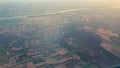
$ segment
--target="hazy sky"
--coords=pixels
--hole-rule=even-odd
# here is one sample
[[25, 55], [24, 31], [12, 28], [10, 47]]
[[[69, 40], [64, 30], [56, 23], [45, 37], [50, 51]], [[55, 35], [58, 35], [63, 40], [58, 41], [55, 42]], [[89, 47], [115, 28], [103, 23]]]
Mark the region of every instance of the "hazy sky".
[[84, 1], [89, 2], [112, 2], [110, 3], [115, 2], [119, 2], [120, 4], [120, 0], [0, 0], [1, 1], [26, 1], [30, 2], [30, 1], [34, 2], [43, 1], [75, 1], [80, 2]]
[[102, 1], [107, 2], [105, 1], [112, 2], [114, 1], [115, 2], [120, 2], [120, 0], [0, 0], [1, 1]]
[[52, 1], [59, 1], [57, 2], [61, 1], [65, 2], [64, 1], [68, 2], [72, 1], [77, 2], [88, 4], [97, 4], [95, 5], [99, 4], [103, 5], [101, 4], [106, 4], [112, 6], [120, 6], [120, 0], [0, 0], [0, 2], [17, 2], [15, 1], [22, 2], [32, 2], [45, 1], [47, 2]]

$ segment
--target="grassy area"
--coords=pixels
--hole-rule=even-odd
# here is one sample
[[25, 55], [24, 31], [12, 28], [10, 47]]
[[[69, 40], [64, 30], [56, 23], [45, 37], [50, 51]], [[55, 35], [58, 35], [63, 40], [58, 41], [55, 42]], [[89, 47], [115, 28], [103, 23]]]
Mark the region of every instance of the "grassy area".
[[6, 62], [7, 61], [2, 58], [0, 58], [0, 66], [1, 66], [6, 63]]
[[85, 68], [98, 68], [94, 66], [96, 65], [94, 65], [89, 62], [87, 63], [82, 67]]
[[44, 59], [43, 58], [40, 58], [33, 60], [33, 64], [38, 64], [36, 63], [44, 62]]

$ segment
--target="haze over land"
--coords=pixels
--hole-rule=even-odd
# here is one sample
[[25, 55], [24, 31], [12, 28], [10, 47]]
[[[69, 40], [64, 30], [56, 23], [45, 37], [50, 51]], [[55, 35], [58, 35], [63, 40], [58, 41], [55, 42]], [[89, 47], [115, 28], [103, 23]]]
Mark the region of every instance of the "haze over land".
[[120, 1], [118, 0], [23, 0], [0, 0], [0, 67], [3, 68], [113, 68], [120, 67], [120, 13]]

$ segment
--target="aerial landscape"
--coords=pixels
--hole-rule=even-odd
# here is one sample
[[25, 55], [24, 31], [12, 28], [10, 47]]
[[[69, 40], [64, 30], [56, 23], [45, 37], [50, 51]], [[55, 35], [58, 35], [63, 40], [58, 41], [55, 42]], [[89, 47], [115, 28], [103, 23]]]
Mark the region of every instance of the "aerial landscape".
[[120, 68], [120, 1], [118, 0], [83, 0], [50, 0], [0, 0], [0, 68]]

